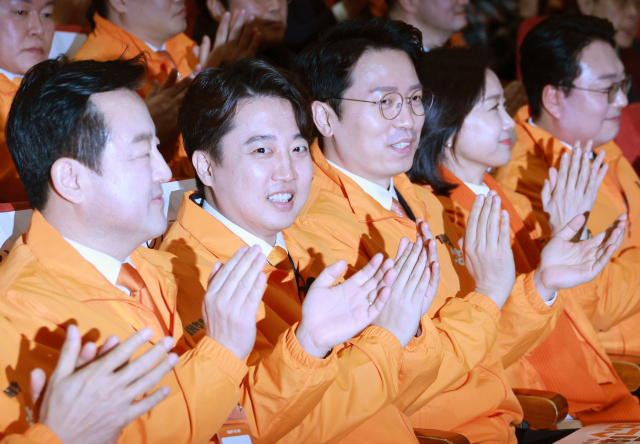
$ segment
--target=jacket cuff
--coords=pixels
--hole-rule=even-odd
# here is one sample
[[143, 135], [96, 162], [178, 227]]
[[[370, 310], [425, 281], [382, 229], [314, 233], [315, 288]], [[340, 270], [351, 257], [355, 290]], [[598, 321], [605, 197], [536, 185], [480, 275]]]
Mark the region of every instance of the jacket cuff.
[[403, 349], [401, 344], [397, 337], [384, 328], [376, 326], [368, 326], [357, 336], [362, 337], [376, 338], [383, 346], [389, 355], [393, 357], [398, 363], [401, 362], [403, 355]]
[[46, 426], [41, 424], [35, 424], [25, 431], [23, 435], [26, 438], [39, 444], [64, 444], [57, 436], [57, 435]]
[[214, 361], [216, 365], [234, 381], [239, 386], [249, 370], [244, 360], [241, 360], [225, 347], [205, 334], [204, 337], [198, 343], [194, 351], [198, 354], [203, 355]]
[[298, 367], [313, 370], [326, 367], [332, 364], [335, 359], [336, 351], [339, 347], [334, 347], [326, 358], [319, 358], [312, 356], [302, 347], [297, 338], [295, 333], [299, 324], [300, 323], [296, 323], [282, 334], [281, 340], [283, 341], [285, 355], [289, 357]]
[[552, 311], [552, 307], [556, 306], [558, 300], [557, 297], [553, 305], [548, 306], [539, 294], [535, 286], [534, 279], [534, 275], [536, 271], [534, 271], [527, 273], [523, 280], [523, 284], [525, 296], [527, 300], [533, 309], [540, 314], [548, 314]]
[[463, 299], [484, 310], [493, 318], [496, 323], [499, 323], [501, 315], [500, 309], [495, 302], [485, 295], [477, 292], [471, 292], [467, 295]]

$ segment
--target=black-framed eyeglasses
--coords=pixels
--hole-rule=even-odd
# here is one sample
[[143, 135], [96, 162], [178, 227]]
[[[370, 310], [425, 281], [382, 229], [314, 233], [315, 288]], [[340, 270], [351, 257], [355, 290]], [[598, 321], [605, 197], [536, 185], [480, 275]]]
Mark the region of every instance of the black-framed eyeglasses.
[[617, 95], [619, 91], [622, 91], [624, 95], [627, 95], [630, 89], [631, 85], [631, 75], [627, 75], [622, 81], [614, 83], [609, 87], [605, 89], [601, 89], [597, 90], [578, 87], [572, 85], [571, 88], [586, 91], [607, 94], [608, 102], [610, 104], [614, 102]]
[[330, 97], [325, 99], [346, 100], [374, 104], [378, 104], [381, 115], [388, 120], [393, 120], [399, 115], [405, 102], [416, 116], [423, 116], [430, 109], [433, 104], [434, 95], [429, 89], [420, 89], [413, 92], [405, 98], [402, 94], [395, 92], [387, 93], [378, 101], [371, 101], [355, 99]]

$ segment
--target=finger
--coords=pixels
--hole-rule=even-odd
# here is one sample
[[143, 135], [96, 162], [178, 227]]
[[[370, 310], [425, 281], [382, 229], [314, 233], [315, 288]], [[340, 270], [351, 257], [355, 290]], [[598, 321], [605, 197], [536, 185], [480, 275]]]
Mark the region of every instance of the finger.
[[250, 316], [255, 317], [257, 313], [259, 308], [260, 302], [264, 296], [267, 279], [265, 274], [261, 272], [255, 279], [254, 284], [247, 297], [245, 303]]
[[556, 234], [556, 237], [566, 241], [570, 241], [581, 229], [585, 222], [585, 215], [577, 215], [564, 227]]
[[243, 51], [250, 46], [253, 35], [253, 29], [247, 26], [243, 26], [240, 32], [238, 43], [238, 50]]
[[[249, 251], [249, 246], [244, 246], [239, 249], [231, 258], [227, 263], [223, 265], [216, 271], [214, 271], [213, 276], [210, 281], [207, 290], [206, 294], [217, 293], [222, 286], [226, 280], [230, 273], [239, 261], [244, 257], [245, 253]], [[215, 270], [215, 264], [213, 269]]]
[[598, 174], [596, 180], [596, 191], [597, 191], [608, 171], [609, 165], [609, 164], [605, 164], [599, 169]]
[[580, 166], [582, 151], [577, 142], [571, 153], [571, 159], [568, 176], [566, 188], [571, 191], [576, 189], [578, 176], [580, 171]]
[[549, 179], [548, 177], [550, 184], [550, 190], [552, 193], [557, 184], [558, 176], [558, 171], [556, 168], [552, 167], [549, 170]]
[[419, 228], [419, 230], [425, 240], [432, 239], [434, 239], [433, 235], [427, 222], [419, 218], [417, 220], [417, 225]]
[[477, 235], [477, 229], [479, 217], [481, 212], [484, 205], [484, 196], [478, 195], [475, 200], [472, 207], [469, 217], [465, 234], [464, 238], [464, 242], [465, 246], [467, 246], [475, 244]]
[[394, 265], [394, 268], [399, 272], [400, 272], [412, 250], [415, 244], [416, 243], [410, 243], [405, 250], [400, 258], [396, 258]]
[[422, 303], [422, 300], [426, 294], [430, 277], [430, 270], [427, 264], [427, 257], [426, 250], [423, 248], [420, 252], [418, 259], [405, 288], [407, 292], [412, 295], [412, 302], [415, 304]]
[[170, 391], [169, 387], [165, 386], [156, 390], [150, 395], [145, 397], [139, 401], [133, 404], [129, 407], [128, 418], [127, 422], [131, 422], [137, 418], [147, 413], [166, 398], [169, 395]]
[[102, 356], [114, 348], [120, 343], [120, 339], [115, 335], [111, 335], [106, 339], [104, 343], [100, 348], [99, 353], [98, 351], [98, 356]]
[[560, 167], [558, 171], [558, 175], [556, 185], [554, 191], [554, 195], [559, 195], [563, 194], [567, 185], [568, 175], [570, 163], [571, 160], [569, 155], [566, 151], [561, 157]]
[[46, 382], [46, 375], [44, 371], [40, 368], [36, 368], [30, 372], [30, 387], [31, 397], [33, 405], [35, 405], [40, 397], [44, 389]]
[[409, 244], [411, 243], [409, 239], [406, 237], [402, 237], [399, 243], [398, 250], [397, 249], [396, 259], [401, 257]]
[[396, 270], [398, 270], [398, 276], [396, 279], [396, 284], [401, 286], [406, 287], [416, 265], [419, 260], [421, 252], [424, 250], [422, 241], [420, 236], [416, 242], [411, 249], [408, 256], [401, 266], [400, 270], [396, 265]]
[[[208, 58], [211, 52], [211, 41], [209, 37], [205, 35], [202, 40], [202, 42], [199, 48], [199, 54], [198, 58], [200, 65], [205, 66]], [[216, 40], [217, 43], [217, 37]]]
[[[168, 336], [157, 342], [154, 346], [115, 373], [117, 379], [120, 386], [125, 387], [132, 385], [137, 381], [142, 378], [174, 347], [174, 341], [172, 337]], [[135, 399], [154, 386], [154, 384], [141, 393], [131, 394], [131, 400]]]
[[76, 369], [77, 369], [92, 361], [97, 355], [98, 350], [96, 344], [92, 342], [87, 342], [82, 348], [76, 361]]
[[178, 72], [176, 68], [173, 68], [165, 79], [162, 83], [160, 89], [164, 90], [168, 89], [176, 84], [178, 75]]
[[70, 324], [67, 328], [66, 337], [61, 350], [57, 365], [51, 376], [51, 380], [54, 381], [71, 375], [75, 370], [75, 366], [81, 347], [81, 340], [80, 333], [77, 326]]
[[213, 46], [214, 50], [228, 41], [229, 27], [231, 18], [231, 14], [229, 12], [225, 12], [219, 25], [218, 29], [216, 33], [215, 40]]
[[[229, 291], [234, 303], [241, 307], [247, 300], [254, 288], [257, 280], [260, 275], [264, 275], [263, 271], [266, 263], [266, 258], [263, 253], [259, 253], [250, 264], [244, 275], [239, 280], [235, 288], [231, 286], [226, 290], [224, 285], [221, 291]], [[232, 285], [230, 280], [228, 285]]]
[[230, 29], [228, 41], [235, 41], [239, 39], [244, 25], [245, 16], [247, 11], [243, 10], [239, 14], [237, 20], [232, 24]]
[[262, 35], [258, 29], [257, 28], [253, 28], [252, 37], [249, 45], [246, 51], [246, 56], [248, 57], [254, 57], [259, 47], [262, 40]]
[[508, 211], [502, 209], [501, 215], [500, 232], [499, 239], [499, 243], [503, 251], [511, 250], [510, 227], [510, 217]]
[[332, 264], [325, 268], [316, 279], [313, 283], [311, 287], [318, 286], [322, 288], [327, 288], [333, 285], [337, 279], [341, 277], [346, 272], [347, 268], [347, 262], [344, 260], [340, 260]]
[[109, 373], [113, 372], [128, 362], [135, 351], [145, 344], [151, 339], [153, 332], [151, 328], [145, 327], [135, 333], [100, 359], [88, 365], [81, 371], [86, 372], [98, 372]]
[[221, 268], [223, 264], [221, 263], [223, 262], [216, 262], [213, 267], [212, 271], [208, 278], [207, 283], [208, 281], [208, 287], [211, 283], [211, 281], [216, 274]]
[[383, 262], [384, 256], [380, 253], [378, 253], [360, 270], [355, 274], [345, 281], [345, 283], [349, 282], [355, 285], [360, 286], [366, 282], [373, 279], [376, 275], [377, 271], [380, 269]]
[[487, 245], [491, 246], [499, 244], [498, 242], [500, 231], [501, 205], [501, 200], [499, 196], [496, 196], [491, 199], [491, 206], [490, 211], [488, 216], [487, 229], [486, 233]]
[[145, 99], [146, 100], [151, 98], [158, 93], [161, 87], [160, 88], [160, 84], [157, 79], [154, 79], [153, 81], [151, 90], [147, 93], [147, 95]]
[[546, 180], [545, 178], [543, 187], [541, 193], [541, 198], [543, 206], [545, 210], [548, 205], [551, 198], [551, 187], [550, 182], [547, 178]]
[[[245, 281], [245, 277], [253, 267], [256, 257], [261, 254], [264, 259], [264, 256], [261, 252], [261, 248], [255, 244], [248, 250], [232, 269], [222, 285], [218, 293], [217, 297], [227, 301], [239, 290], [242, 294], [244, 298], [253, 285], [253, 281]], [[263, 258], [262, 269], [265, 263]]]
[[367, 312], [369, 322], [372, 322], [381, 313], [390, 297], [391, 293], [390, 287], [384, 287], [379, 290], [375, 290], [369, 293], [369, 300], [373, 301]]
[[394, 263], [392, 259], [388, 258], [387, 258], [378, 269], [374, 277], [378, 283], [379, 287], [381, 285], [385, 285], [384, 282], [384, 277], [387, 272], [391, 269], [394, 269]]
[[581, 160], [580, 169], [578, 177], [576, 186], [576, 190], [579, 196], [584, 194], [587, 188], [588, 182], [590, 178], [591, 173], [590, 162], [590, 155], [587, 151], [582, 155]]
[[392, 267], [386, 271], [382, 279], [382, 283], [383, 285], [391, 287], [395, 281], [398, 274], [396, 269]]
[[489, 219], [491, 213], [491, 209], [493, 204], [493, 197], [495, 193], [492, 190], [487, 196], [484, 201], [482, 210], [478, 219], [476, 234], [476, 243], [482, 248], [486, 245], [487, 239], [487, 234]]

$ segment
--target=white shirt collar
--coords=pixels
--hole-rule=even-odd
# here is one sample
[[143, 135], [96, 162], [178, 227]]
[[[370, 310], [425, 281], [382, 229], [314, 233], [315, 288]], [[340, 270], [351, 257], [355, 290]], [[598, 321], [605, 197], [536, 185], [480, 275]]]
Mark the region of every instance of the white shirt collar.
[[397, 195], [393, 183], [393, 178], [391, 178], [389, 190], [368, 180], [354, 174], [335, 164], [327, 159], [327, 162], [333, 167], [337, 169], [349, 177], [369, 195], [387, 210], [390, 210], [392, 205], [392, 200], [394, 197], [397, 201]]
[[166, 45], [167, 44], [163, 43], [162, 47], [158, 49], [158, 48], [154, 46], [147, 42], [144, 42], [147, 46], [155, 52], [162, 51], [166, 51]]
[[478, 195], [482, 195], [486, 196], [489, 193], [490, 189], [484, 182], [480, 185], [464, 182], [464, 183], [476, 196]]
[[135, 268], [129, 256], [124, 262], [122, 262], [104, 253], [81, 244], [65, 237], [64, 238], [83, 258], [94, 266], [110, 283], [130, 296], [131, 292], [126, 288], [116, 284], [122, 263], [128, 263]]
[[0, 68], [0, 74], [4, 74], [9, 80], [9, 81], [13, 81], [14, 78], [20, 78], [24, 77], [22, 75], [14, 74], [5, 70]]
[[[202, 208], [219, 221], [248, 245], [250, 246], [257, 245], [262, 249], [262, 252], [267, 258], [274, 247], [265, 241], [242, 228], [228, 219], [210, 205], [203, 198]], [[275, 246], [279, 246], [288, 251], [282, 234], [280, 231], [276, 236]]]
[[[531, 117], [528, 119], [528, 123], [533, 126], [537, 128], [541, 128], [533, 122], [532, 118]], [[565, 141], [560, 140], [560, 142], [570, 150], [572, 150], [572, 146], [567, 143], [563, 142]]]

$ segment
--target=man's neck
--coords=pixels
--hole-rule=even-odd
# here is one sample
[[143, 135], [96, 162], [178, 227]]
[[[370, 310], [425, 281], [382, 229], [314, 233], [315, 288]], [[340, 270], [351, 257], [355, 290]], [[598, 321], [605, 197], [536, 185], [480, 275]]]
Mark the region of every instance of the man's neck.
[[[532, 121], [534, 125], [547, 132], [560, 141], [571, 146], [573, 146], [579, 139], [574, 135], [568, 133], [560, 123], [560, 121], [549, 114], [544, 109], [538, 118], [532, 117]], [[582, 146], [585, 147], [586, 140], [580, 140]], [[596, 149], [596, 146], [592, 147]]]
[[326, 138], [323, 153], [327, 160], [357, 176], [376, 184], [386, 189], [389, 189], [391, 182], [391, 177], [385, 178], [375, 177], [370, 177], [365, 173], [355, 168], [351, 168], [331, 143], [326, 143]]
[[431, 27], [419, 20], [415, 14], [409, 14], [400, 7], [396, 6], [389, 13], [389, 17], [394, 20], [399, 20], [411, 25], [420, 30], [422, 34], [423, 42], [423, 46], [430, 49], [441, 47], [448, 41], [452, 34], [443, 30]]
[[167, 39], [139, 28], [140, 27], [133, 26], [126, 20], [126, 16], [119, 14], [114, 11], [110, 11], [109, 19], [112, 23], [146, 43], [151, 45], [156, 48], [160, 49], [165, 43]]

